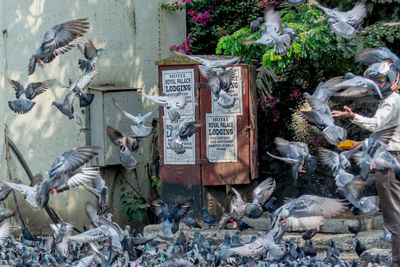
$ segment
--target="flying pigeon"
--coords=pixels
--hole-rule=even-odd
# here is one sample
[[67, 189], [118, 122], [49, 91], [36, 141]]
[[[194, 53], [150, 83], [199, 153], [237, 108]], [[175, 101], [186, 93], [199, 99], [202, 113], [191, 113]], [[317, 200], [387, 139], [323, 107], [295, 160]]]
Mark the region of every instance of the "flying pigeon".
[[86, 72], [94, 70], [96, 67], [96, 63], [98, 59], [104, 50], [104, 49], [101, 48], [97, 49], [94, 45], [91, 40], [78, 44], [78, 47], [83, 54], [87, 60], [81, 59], [80, 58], [78, 63], [81, 70]]
[[197, 121], [190, 121], [190, 119], [186, 118], [181, 121], [171, 129], [171, 140], [170, 145], [173, 150], [178, 154], [182, 154], [186, 151], [183, 145], [182, 141], [184, 141], [191, 137], [191, 136], [199, 130], [201, 126], [201, 122]]
[[329, 16], [328, 24], [332, 31], [344, 38], [352, 38], [356, 34], [356, 30], [357, 26], [361, 25], [363, 20], [366, 15], [366, 7], [365, 3], [359, 2], [358, 1], [352, 10], [345, 12], [334, 9], [330, 9], [322, 6], [315, 0], [309, 0], [310, 3], [320, 9]]
[[187, 105], [187, 101], [188, 101], [186, 96], [182, 94], [180, 94], [176, 96], [152, 96], [143, 94], [144, 97], [152, 101], [161, 106], [165, 107], [167, 110], [168, 115], [172, 123], [173, 122], [177, 122], [180, 118], [180, 114], [177, 109], [183, 109]]
[[87, 87], [92, 80], [98, 73], [96, 70], [92, 70], [84, 73], [82, 75], [77, 81], [73, 82], [70, 81], [69, 90], [75, 93], [78, 98], [79, 96], [80, 107], [86, 107], [90, 105], [94, 99], [94, 94], [86, 93], [84, 92], [84, 88]]
[[176, 204], [173, 206], [170, 212], [168, 212], [168, 205], [160, 200], [155, 200], [151, 202], [151, 206], [155, 214], [160, 218], [162, 222], [162, 226], [158, 234], [158, 236], [164, 239], [170, 239], [174, 236], [171, 228], [174, 224], [179, 226], [180, 219], [186, 216], [193, 203], [193, 200], [188, 200], [184, 202]]
[[130, 153], [137, 151], [139, 147], [139, 141], [136, 136], [130, 135], [132, 136], [127, 136], [121, 133], [113, 128], [109, 126], [107, 128], [107, 134], [112, 143], [119, 148], [119, 153], [122, 165], [126, 168], [129, 169], [133, 169], [137, 166], [138, 162], [133, 157]]
[[387, 61], [392, 62], [399, 72], [400, 70], [400, 61], [399, 57], [386, 47], [379, 47], [375, 48], [368, 48], [363, 50], [359, 53], [357, 54], [355, 58], [357, 62], [362, 62], [362, 63], [370, 65], [374, 63], [378, 63]]
[[87, 29], [89, 28], [89, 24], [86, 18], [81, 19], [72, 20], [55, 26], [49, 30], [45, 33], [44, 38], [41, 45], [33, 54], [29, 62], [28, 75], [33, 74], [37, 63], [43, 68], [43, 63], [50, 63], [57, 55], [66, 53], [67, 52], [76, 45], [82, 41], [78, 39], [85, 34]]
[[337, 89], [335, 96], [350, 97], [359, 97], [372, 94], [377, 95], [380, 99], [384, 99], [383, 98], [382, 94], [377, 84], [373, 80], [360, 76], [355, 75], [349, 72], [345, 74], [344, 78], [348, 79], [342, 82], [341, 82], [334, 86], [335, 89]]
[[69, 120], [74, 119], [76, 123], [80, 126], [82, 126], [82, 121], [79, 115], [74, 112], [74, 108], [73, 104], [74, 100], [74, 92], [69, 92], [65, 97], [63, 102], [62, 103], [58, 101], [53, 101], [52, 104], [53, 105], [63, 114], [68, 117]]
[[16, 100], [9, 101], [8, 104], [11, 110], [17, 113], [23, 114], [28, 112], [32, 109], [35, 104], [32, 100], [38, 95], [44, 92], [52, 86], [55, 82], [55, 80], [48, 80], [41, 82], [37, 82], [28, 84], [27, 88], [25, 90], [20, 82], [13, 80], [9, 80], [12, 86], [16, 93]]
[[36, 184], [32, 187], [24, 184], [5, 182], [4, 182], [8, 187], [17, 191], [23, 195], [25, 200], [30, 207], [34, 210], [39, 210], [40, 208], [36, 200], [36, 196], [38, 195], [40, 183]]
[[154, 133], [155, 129], [152, 127], [148, 127], [144, 125], [144, 121], [149, 117], [152, 115], [153, 111], [147, 113], [147, 114], [143, 115], [139, 114], [135, 116], [127, 112], [121, 108], [115, 98], [113, 98], [113, 102], [116, 107], [129, 119], [135, 124], [130, 126], [130, 127], [136, 137], [147, 137]]
[[98, 200], [97, 211], [97, 215], [101, 215], [105, 213], [108, 207], [108, 188], [105, 184], [105, 180], [100, 175], [95, 178], [91, 180], [93, 186], [89, 186], [85, 184], [82, 184], [86, 190], [90, 192], [95, 195]]
[[282, 32], [282, 24], [281, 19], [278, 12], [273, 12], [275, 11], [271, 8], [265, 11], [264, 19], [265, 23], [264, 22], [265, 30], [261, 36], [261, 38], [255, 41], [247, 41], [243, 43], [247, 45], [255, 43], [268, 46], [273, 44], [274, 46], [275, 55], [285, 55], [287, 52], [289, 47], [291, 47], [291, 35]]
[[276, 159], [281, 160], [291, 165], [292, 165], [292, 170], [293, 178], [297, 181], [299, 172], [306, 172], [303, 169], [304, 164], [309, 160], [313, 160], [313, 156], [310, 155], [309, 150], [306, 144], [302, 142], [298, 142], [288, 141], [280, 137], [276, 137], [274, 141], [278, 149], [282, 156], [282, 157], [275, 156], [267, 151], [268, 155]]
[[206, 67], [208, 67], [214, 70], [215, 71], [222, 71], [224, 67], [226, 67], [229, 65], [236, 63], [240, 60], [240, 57], [235, 57], [231, 59], [211, 60], [204, 58], [203, 58], [196, 56], [189, 55], [179, 52], [175, 50], [172, 50], [173, 53], [180, 56], [186, 57], [195, 61]]
[[233, 74], [232, 69], [226, 70], [219, 72], [214, 71], [213, 69], [205, 66], [199, 65], [199, 69], [202, 76], [208, 80], [207, 85], [211, 90], [211, 91], [217, 100], [217, 103], [224, 108], [228, 109], [233, 107], [236, 101], [236, 99], [228, 94]]

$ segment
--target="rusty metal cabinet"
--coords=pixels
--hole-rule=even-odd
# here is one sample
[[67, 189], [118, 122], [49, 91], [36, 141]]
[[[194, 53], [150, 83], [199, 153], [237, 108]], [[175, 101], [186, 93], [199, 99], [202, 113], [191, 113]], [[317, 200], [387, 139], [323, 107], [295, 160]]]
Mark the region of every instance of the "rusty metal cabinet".
[[183, 112], [183, 117], [190, 116], [195, 120], [202, 121], [202, 129], [192, 138], [187, 145], [186, 155], [180, 156], [173, 155], [168, 147], [168, 139], [170, 123], [164, 114], [164, 110], [160, 108], [159, 117], [160, 124], [159, 139], [160, 167], [162, 188], [160, 193], [163, 200], [171, 203], [184, 200], [190, 197], [194, 198], [195, 209], [200, 209], [202, 204], [202, 186], [209, 186], [229, 184], [247, 184], [258, 175], [256, 114], [255, 87], [255, 67], [241, 63], [234, 67], [234, 76], [229, 94], [236, 98], [235, 106], [229, 110], [224, 109], [217, 104], [211, 92], [207, 87], [207, 80], [199, 74], [197, 62], [183, 57], [174, 56], [157, 62], [159, 74], [159, 94], [175, 94], [180, 92], [188, 95], [193, 106]]

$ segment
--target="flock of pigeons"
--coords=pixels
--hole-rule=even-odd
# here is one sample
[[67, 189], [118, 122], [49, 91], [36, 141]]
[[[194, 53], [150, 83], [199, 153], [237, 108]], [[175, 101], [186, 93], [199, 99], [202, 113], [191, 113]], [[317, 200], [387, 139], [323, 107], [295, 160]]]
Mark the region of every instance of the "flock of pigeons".
[[[145, 237], [126, 226], [123, 231], [111, 218], [111, 214], [107, 213], [108, 190], [97, 168], [83, 166], [96, 155], [96, 147], [86, 146], [69, 150], [57, 157], [47, 173], [47, 179], [26, 185], [19, 181], [3, 181], [0, 193], [1, 200], [6, 199], [12, 189], [22, 194], [28, 205], [34, 210], [46, 208], [50, 196], [81, 185], [98, 199], [97, 207], [86, 203], [86, 211], [92, 223], [91, 228], [72, 236], [73, 226], [65, 222], [51, 226], [53, 233], [50, 238], [32, 236], [24, 232], [19, 242], [10, 233], [10, 224], [6, 221], [0, 228], [0, 263], [15, 266], [51, 266], [55, 265], [74, 266], [144, 266], [241, 265], [280, 266], [277, 264], [316, 266], [351, 266], [357, 263], [342, 261], [333, 242], [326, 250], [327, 256], [323, 258], [316, 255], [311, 239], [325, 220], [344, 211], [347, 207], [345, 200], [309, 195], [304, 195], [288, 201], [280, 207], [276, 207], [276, 198], [272, 196], [276, 184], [273, 178], [266, 179], [254, 189], [252, 203], [247, 203], [236, 189], [231, 188], [234, 193], [228, 212], [222, 216], [219, 222], [203, 208], [203, 221], [208, 227], [217, 226], [222, 229], [230, 222], [241, 231], [249, 227], [241, 219], [245, 217], [258, 218], [267, 210], [271, 219], [271, 224], [267, 231], [261, 232], [248, 243], [242, 244], [237, 237], [226, 236], [224, 243], [214, 244], [198, 232], [190, 243], [186, 241], [183, 230], [175, 239], [181, 219], [190, 227], [201, 227], [192, 216], [190, 210], [193, 200], [175, 204], [170, 211], [165, 203], [160, 200], [151, 201], [153, 212], [162, 220], [162, 227], [156, 237]], [[363, 197], [364, 188], [374, 183], [369, 175], [371, 163], [378, 169], [392, 168], [398, 171], [400, 165], [385, 149], [385, 145], [394, 129], [374, 133], [355, 149], [347, 152], [335, 152], [321, 147], [319, 154], [322, 162], [331, 168], [339, 191], [352, 206], [353, 213], [369, 214], [378, 211], [378, 197]], [[42, 44], [34, 53], [29, 63], [29, 76], [35, 71], [36, 64], [50, 63], [56, 56], [67, 52], [76, 46], [82, 51], [86, 59], [79, 60], [79, 68], [84, 72], [76, 82], [69, 81], [68, 92], [63, 102], [52, 102], [60, 112], [82, 125], [82, 121], [74, 111], [73, 101], [75, 96], [79, 97], [80, 107], [89, 106], [95, 97], [84, 91], [92, 79], [97, 75], [96, 62], [104, 49], [96, 49], [92, 42], [81, 39], [90, 25], [85, 18], [58, 24], [46, 32]], [[336, 146], [346, 140], [346, 130], [335, 124], [327, 101], [332, 96], [357, 96], [374, 94], [383, 98], [374, 81], [349, 73], [342, 77], [337, 77], [319, 85], [312, 95], [304, 94], [312, 109], [295, 111], [319, 128], [328, 142]], [[108, 125], [106, 132], [112, 143], [118, 147], [122, 165], [129, 170], [138, 166], [131, 153], [138, 149], [140, 139], [148, 137], [154, 133], [154, 128], [143, 125], [152, 113], [133, 115], [125, 111], [114, 98], [115, 107], [132, 122], [132, 135], [125, 135]], [[239, 57], [228, 60], [210, 60], [173, 51], [175, 53], [198, 61], [200, 72], [207, 80], [212, 93], [222, 107], [231, 108], [236, 100], [228, 94], [232, 76], [232, 67], [226, 67], [239, 62]], [[152, 96], [142, 94], [148, 99], [165, 108], [171, 121], [177, 124], [172, 128], [170, 146], [178, 154], [185, 151], [182, 141], [194, 134], [201, 126], [200, 122], [181, 119], [179, 111], [187, 105], [187, 98], [181, 94], [174, 96]], [[316, 158], [310, 155], [307, 144], [276, 138], [275, 143], [282, 156], [269, 155], [292, 165], [295, 181], [305, 165], [312, 169], [316, 166]], [[265, 12], [265, 29], [257, 43], [275, 46], [276, 55], [285, 53], [292, 39], [298, 38], [286, 25], [283, 31], [279, 16], [271, 8]], [[354, 9], [348, 12], [326, 9], [313, 0], [314, 4], [330, 16], [329, 25], [334, 32], [346, 38], [352, 37], [360, 26], [365, 13], [365, 4], [357, 4]], [[17, 113], [28, 113], [34, 106], [33, 98], [55, 85], [55, 80], [51, 80], [29, 84], [25, 89], [19, 82], [11, 80], [11, 84], [16, 92], [16, 100], [9, 101], [9, 108]], [[356, 57], [359, 61], [369, 64], [386, 60], [399, 64], [399, 58], [386, 48], [364, 50]], [[292, 241], [289, 245], [282, 242], [282, 237], [286, 231], [306, 231], [306, 244], [295, 249]], [[350, 157], [356, 158], [361, 165], [360, 176], [349, 173]], [[0, 221], [13, 216], [15, 212], [5, 208], [0, 211]], [[169, 244], [163, 248], [159, 245], [160, 240]], [[379, 151], [372, 155], [370, 151]], [[361, 244], [357, 242], [360, 251]]]

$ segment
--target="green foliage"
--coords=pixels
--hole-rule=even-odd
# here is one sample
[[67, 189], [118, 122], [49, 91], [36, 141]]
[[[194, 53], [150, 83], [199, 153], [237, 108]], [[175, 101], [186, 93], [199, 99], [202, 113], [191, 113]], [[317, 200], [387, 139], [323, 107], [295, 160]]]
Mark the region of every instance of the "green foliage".
[[127, 191], [125, 187], [122, 187], [121, 190], [123, 193], [121, 194], [120, 199], [121, 207], [122, 211], [126, 213], [130, 222], [134, 219], [141, 221], [146, 210], [148, 206], [145, 199], [142, 198], [138, 196], [131, 191]]

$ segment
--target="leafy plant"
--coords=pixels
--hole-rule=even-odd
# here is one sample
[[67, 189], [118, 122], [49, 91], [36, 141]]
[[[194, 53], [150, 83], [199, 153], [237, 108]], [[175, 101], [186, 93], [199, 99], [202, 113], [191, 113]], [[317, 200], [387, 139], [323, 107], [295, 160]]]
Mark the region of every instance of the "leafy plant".
[[127, 191], [125, 187], [122, 187], [121, 190], [123, 192], [120, 197], [121, 208], [123, 212], [127, 214], [129, 221], [136, 219], [141, 221], [145, 212], [149, 205], [148, 204], [145, 199], [142, 198], [138, 196], [133, 192], [131, 191]]

